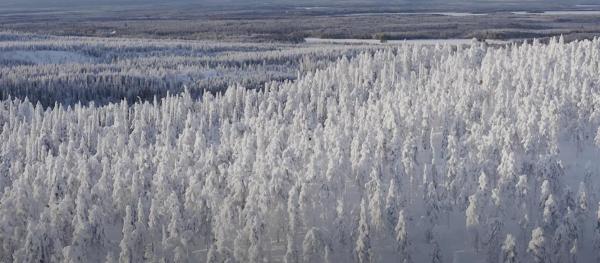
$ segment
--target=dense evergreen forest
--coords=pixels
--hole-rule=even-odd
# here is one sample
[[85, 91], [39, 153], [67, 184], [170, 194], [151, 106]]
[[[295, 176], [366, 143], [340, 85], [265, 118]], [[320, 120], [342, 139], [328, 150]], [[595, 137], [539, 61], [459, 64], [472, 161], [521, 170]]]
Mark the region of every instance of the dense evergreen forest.
[[0, 35], [0, 89], [0, 262], [441, 262], [595, 262], [600, 260], [599, 164], [600, 142], [600, 39], [567, 43], [561, 38], [544, 45], [538, 42], [491, 46], [474, 41], [469, 45], [295, 45], [229, 44], [206, 42], [55, 37], [7, 33]]

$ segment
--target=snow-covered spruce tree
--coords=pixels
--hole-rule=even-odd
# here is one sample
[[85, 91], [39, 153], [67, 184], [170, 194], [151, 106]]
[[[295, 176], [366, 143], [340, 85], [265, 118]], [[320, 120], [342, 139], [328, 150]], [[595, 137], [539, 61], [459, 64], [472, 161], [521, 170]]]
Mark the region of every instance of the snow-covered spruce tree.
[[486, 228], [486, 232], [484, 238], [484, 244], [486, 245], [487, 253], [487, 262], [495, 262], [499, 261], [499, 255], [498, 251], [500, 251], [501, 247], [501, 241], [502, 243], [501, 237], [502, 233], [504, 227], [502, 221], [497, 216], [493, 218], [489, 219]]
[[530, 196], [529, 183], [527, 175], [521, 175], [516, 186], [517, 196], [515, 201], [517, 205], [516, 208], [517, 222], [519, 226], [520, 231], [516, 238], [518, 239], [518, 243], [527, 243], [529, 240], [529, 233], [528, 233], [531, 221], [531, 217], [532, 211], [529, 210], [531, 206], [531, 200]]
[[307, 233], [304, 239], [303, 244], [303, 255], [302, 257], [304, 262], [324, 262], [325, 256], [326, 243], [318, 229], [312, 227]]
[[213, 263], [222, 262], [222, 261], [218, 252], [218, 249], [215, 243], [209, 249], [207, 253], [206, 262], [209, 263]]
[[544, 230], [540, 227], [536, 227], [532, 232], [531, 239], [528, 245], [528, 249], [527, 250], [531, 255], [534, 261], [539, 263], [548, 262], [548, 254], [547, 256], [548, 245], [545, 237], [544, 236]]
[[[89, 192], [90, 188], [88, 180], [89, 180], [88, 176], [84, 176], [80, 177], [80, 184], [77, 195], [77, 198], [75, 202], [76, 208], [73, 226], [74, 225], [75, 227], [72, 239], [72, 242], [70, 246], [65, 247], [64, 252], [64, 257], [67, 262], [81, 262], [85, 261], [85, 255], [89, 255], [91, 253], [92, 241], [92, 230], [90, 225], [88, 222], [88, 216], [90, 197]], [[86, 173], [85, 168], [82, 172]]]
[[594, 230], [593, 245], [595, 253], [595, 258], [596, 260], [600, 260], [600, 201], [598, 204], [597, 213], [596, 217]]
[[372, 253], [371, 243], [370, 228], [368, 221], [367, 214], [367, 209], [366, 198], [361, 203], [360, 210], [358, 230], [358, 234], [356, 242], [355, 249], [356, 260], [361, 263], [366, 263], [371, 262], [373, 256]]
[[384, 215], [382, 210], [383, 208], [381, 183], [380, 176], [379, 172], [375, 169], [373, 169], [370, 174], [370, 179], [368, 183], [368, 191], [367, 195], [369, 202], [368, 201], [369, 215], [370, 221], [374, 231], [383, 231], [385, 226]]
[[[207, 68], [184, 65], [221, 63], [245, 65], [236, 75], [253, 74], [262, 60], [285, 62], [308, 53], [332, 54], [350, 47], [322, 45], [279, 50], [276, 45], [193, 43], [167, 40], [154, 41], [48, 38], [26, 47], [28, 51], [43, 49], [81, 52], [99, 57], [106, 52], [165, 54], [165, 48], [179, 53], [168, 60], [149, 57], [112, 61], [110, 65], [61, 64], [0, 67], [0, 85], [20, 94], [38, 98], [43, 94], [83, 99], [81, 104], [46, 98], [40, 104], [21, 99], [1, 97], [0, 112], [0, 261], [77, 261], [83, 254], [88, 262], [118, 261], [120, 255], [133, 261], [253, 261], [303, 262], [303, 242], [311, 229], [318, 229], [326, 244], [319, 255], [330, 262], [387, 261], [394, 255], [404, 255], [414, 262], [430, 261], [435, 234], [441, 255], [471, 256], [493, 260], [493, 251], [501, 262], [502, 241], [509, 230], [514, 237], [518, 260], [533, 261], [533, 254], [547, 260], [595, 262], [597, 232], [589, 204], [597, 202], [595, 173], [598, 148], [594, 141], [600, 122], [599, 78], [600, 40], [519, 44], [496, 47], [474, 44], [460, 47], [419, 45], [380, 46], [337, 60], [335, 54], [324, 55], [334, 62], [297, 76], [295, 81], [271, 82], [256, 90], [233, 86], [219, 93], [195, 93], [194, 88], [178, 91], [179, 72]], [[0, 42], [0, 53], [22, 50], [22, 43]], [[144, 90], [152, 100], [123, 99]], [[198, 55], [233, 50], [226, 58]], [[203, 77], [217, 78], [230, 66], [219, 66], [217, 77], [203, 71]], [[532, 230], [539, 225], [542, 234], [532, 239]], [[569, 191], [582, 181], [584, 185], [577, 193]], [[160, 83], [172, 85], [168, 96]], [[133, 74], [156, 75], [152, 78], [126, 76]], [[43, 76], [54, 76], [41, 86]], [[145, 66], [153, 66], [148, 72], [138, 72]], [[405, 211], [403, 226], [399, 212]], [[422, 234], [429, 232], [429, 244]], [[97, 99], [94, 105], [82, 102]]]
[[398, 217], [397, 224], [395, 228], [396, 237], [395, 237], [397, 244], [397, 250], [400, 256], [400, 262], [410, 263], [412, 260], [410, 250], [410, 243], [407, 231], [408, 230], [404, 210], [401, 210]]
[[546, 200], [544, 204], [543, 217], [544, 228], [547, 230], [553, 231], [557, 226], [557, 219], [558, 221], [557, 214], [559, 213], [558, 209], [558, 205], [555, 200], [553, 195], [551, 193]]
[[600, 128], [598, 128], [596, 133], [594, 142], [598, 148], [599, 146], [600, 148]]
[[568, 232], [567, 228], [565, 224], [561, 224], [555, 230], [552, 242], [552, 246], [553, 250], [550, 254], [551, 258], [555, 259], [560, 262], [566, 262], [568, 258], [569, 254], [569, 250], [572, 244], [569, 240], [567, 231]]
[[515, 195], [516, 191], [515, 187], [518, 181], [518, 176], [520, 172], [517, 167], [518, 165], [514, 152], [509, 149], [503, 149], [502, 154], [501, 161], [497, 169], [499, 178], [498, 181], [499, 201], [497, 205], [506, 216], [512, 216], [512, 213], [515, 212], [512, 208], [515, 203]]
[[434, 227], [439, 220], [440, 208], [440, 201], [438, 196], [436, 183], [430, 181], [427, 187], [427, 191], [424, 202], [425, 202], [425, 210], [426, 210], [425, 214], [427, 223], [425, 233], [425, 237], [428, 242], [432, 240], [433, 236]]
[[48, 259], [46, 254], [44, 251], [45, 247], [38, 242], [43, 241], [35, 235], [39, 235], [38, 234], [36, 226], [29, 224], [27, 230], [27, 236], [23, 247], [18, 249], [13, 256], [15, 261], [30, 262], [43, 262]]
[[387, 226], [386, 230], [394, 230], [397, 225], [397, 221], [399, 217], [400, 198], [398, 196], [398, 191], [397, 189], [398, 187], [396, 182], [393, 178], [390, 182], [390, 185], [387, 194], [384, 211], [385, 211], [385, 225]]
[[469, 242], [472, 248], [474, 248], [476, 252], [479, 250], [479, 246], [480, 240], [479, 241], [480, 233], [479, 235], [480, 229], [480, 221], [478, 207], [478, 195], [474, 194], [469, 197], [469, 204], [466, 210], [466, 226], [469, 233]]
[[585, 232], [583, 227], [586, 223], [589, 217], [589, 205], [589, 201], [586, 189], [584, 182], [580, 182], [577, 200], [577, 205], [575, 209], [575, 217], [577, 221], [576, 223], [580, 231], [579, 236], [584, 237]]
[[299, 219], [300, 221], [298, 198], [299, 187], [292, 187], [289, 193], [288, 198], [288, 217], [289, 223], [287, 235], [286, 253], [284, 258], [287, 263], [299, 262], [300, 257], [297, 238], [296, 240], [297, 231], [299, 231], [300, 225]]
[[123, 220], [123, 228], [122, 233], [123, 237], [119, 245], [121, 251], [119, 255], [119, 262], [123, 262], [125, 263], [132, 262], [134, 243], [133, 245], [134, 239], [133, 235], [134, 227], [134, 222], [132, 214], [132, 210], [130, 206], [126, 206], [126, 214]]
[[437, 240], [433, 240], [435, 241], [432, 241], [432, 250], [430, 255], [431, 259], [431, 263], [442, 263], [443, 261], [442, 257], [441, 252], [440, 246]]
[[503, 263], [514, 263], [518, 262], [516, 243], [516, 241], [512, 234], [507, 234], [503, 244], [501, 248], [502, 253], [502, 257], [501, 259]]

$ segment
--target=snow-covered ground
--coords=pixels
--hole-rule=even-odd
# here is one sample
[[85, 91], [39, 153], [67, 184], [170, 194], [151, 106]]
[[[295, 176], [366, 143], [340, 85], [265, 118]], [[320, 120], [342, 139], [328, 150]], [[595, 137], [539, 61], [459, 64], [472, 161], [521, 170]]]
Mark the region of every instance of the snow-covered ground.
[[[419, 39], [397, 40], [390, 40], [383, 42], [379, 40], [375, 39], [339, 39], [317, 38], [305, 38], [305, 42], [311, 44], [370, 44], [377, 45], [375, 44], [398, 45], [404, 44], [413, 45], [434, 45], [438, 44], [445, 45], [470, 45], [477, 42], [476, 40], [472, 39]], [[484, 41], [489, 44], [507, 44], [512, 43], [520, 40], [500, 40], [488, 39]]]
[[557, 15], [564, 16], [585, 15], [590, 15], [596, 16], [600, 15], [600, 10], [579, 10], [567, 11], [561, 10], [563, 11], [550, 11], [536, 12], [518, 11], [512, 12], [513, 14], [520, 15], [544, 15], [553, 16]]
[[374, 16], [397, 15], [435, 15], [446, 16], [459, 17], [474, 16], [478, 16], [487, 15], [486, 13], [482, 13], [460, 12], [370, 12], [368, 13], [355, 13], [340, 15], [343, 16]]
[[15, 51], [0, 51], [0, 63], [4, 63], [1, 61], [13, 61], [22, 63], [27, 64], [55, 64], [78, 63], [91, 63], [95, 61], [94, 57], [87, 56], [76, 52], [66, 51], [42, 50], [38, 51], [38, 50], [29, 51], [31, 50], [17, 50]]
[[[370, 12], [368, 13], [355, 13], [339, 15], [340, 16], [346, 16], [350, 17], [355, 16], [378, 16], [399, 15], [403, 16], [420, 15], [435, 15], [457, 17], [482, 16], [490, 15], [487, 13], [455, 12]], [[600, 10], [548, 10], [540, 12], [518, 11], [513, 11], [510, 13], [517, 15], [583, 15], [600, 15]], [[577, 5], [577, 7], [598, 7], [598, 5]]]

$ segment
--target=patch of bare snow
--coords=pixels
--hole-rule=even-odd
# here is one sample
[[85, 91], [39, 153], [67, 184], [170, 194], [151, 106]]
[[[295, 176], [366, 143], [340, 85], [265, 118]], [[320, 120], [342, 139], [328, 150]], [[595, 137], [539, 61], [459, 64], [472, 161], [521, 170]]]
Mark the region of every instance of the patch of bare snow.
[[5, 60], [20, 61], [24, 63], [29, 63], [41, 65], [46, 64], [58, 64], [81, 63], [91, 63], [95, 60], [93, 57], [82, 54], [76, 52], [66, 51], [41, 50], [37, 51], [18, 50], [14, 51], [0, 52], [0, 60]]

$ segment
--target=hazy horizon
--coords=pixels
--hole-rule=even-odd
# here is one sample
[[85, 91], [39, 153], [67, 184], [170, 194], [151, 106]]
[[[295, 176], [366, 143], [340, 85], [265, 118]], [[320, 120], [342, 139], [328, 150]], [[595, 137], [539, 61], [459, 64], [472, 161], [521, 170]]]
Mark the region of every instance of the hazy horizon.
[[465, 6], [471, 3], [482, 6], [488, 5], [493, 6], [508, 4], [535, 4], [543, 6], [544, 4], [563, 5], [567, 6], [581, 4], [596, 4], [600, 5], [600, 0], [581, 0], [577, 1], [543, 0], [522, 1], [506, 0], [452, 0], [448, 1], [430, 0], [418, 1], [396, 0], [387, 1], [379, 0], [329, 0], [325, 1], [311, 0], [250, 0], [246, 1], [236, 0], [173, 0], [169, 1], [163, 0], [5, 0], [0, 3], [0, 8], [14, 8], [25, 9], [48, 8], [56, 8], [60, 9], [65, 8], [73, 9], [85, 7], [104, 6], [111, 6], [118, 5], [123, 7], [129, 6], [164, 5], [166, 6], [175, 5], [194, 5], [207, 7], [232, 8], [232, 9], [251, 6], [255, 7], [266, 6], [279, 7], [314, 6], [328, 6], [359, 5], [383, 7], [390, 6], [413, 6], [426, 7], [428, 3], [437, 3], [431, 8], [443, 8], [443, 4], [453, 5], [458, 4]]

